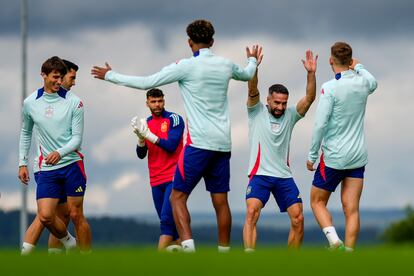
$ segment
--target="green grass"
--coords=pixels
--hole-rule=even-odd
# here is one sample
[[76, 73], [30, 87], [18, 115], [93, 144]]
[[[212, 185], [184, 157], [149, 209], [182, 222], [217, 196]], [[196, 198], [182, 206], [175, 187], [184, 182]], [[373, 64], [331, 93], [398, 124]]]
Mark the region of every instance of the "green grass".
[[299, 251], [289, 251], [284, 248], [260, 248], [253, 254], [245, 254], [241, 248], [234, 248], [230, 254], [218, 254], [214, 248], [202, 247], [194, 254], [172, 253], [159, 253], [151, 248], [128, 248], [122, 249], [96, 248], [91, 255], [48, 256], [44, 249], [40, 249], [31, 256], [21, 257], [17, 250], [0, 250], [0, 262], [1, 266], [0, 275], [4, 276], [15, 275], [91, 275], [188, 275], [196, 276], [201, 275], [275, 275], [280, 276], [289, 275], [330, 275], [334, 276], [343, 275], [353, 276], [358, 275], [388, 275], [393, 276], [411, 274], [414, 269], [414, 247], [409, 245], [404, 247], [370, 247], [360, 248], [353, 253], [335, 252], [329, 252], [320, 248], [305, 248]]

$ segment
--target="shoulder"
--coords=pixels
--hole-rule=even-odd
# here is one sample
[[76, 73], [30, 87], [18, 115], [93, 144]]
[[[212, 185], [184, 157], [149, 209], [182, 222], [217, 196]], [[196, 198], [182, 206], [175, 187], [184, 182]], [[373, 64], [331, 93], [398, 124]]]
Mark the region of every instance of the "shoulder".
[[42, 91], [39, 92], [39, 90], [42, 90], [40, 89], [33, 91], [29, 96], [27, 96], [23, 102], [23, 106], [27, 106], [35, 102], [36, 100], [36, 99], [40, 98], [39, 93], [43, 94], [42, 93]]
[[183, 123], [183, 118], [179, 115], [173, 112], [165, 111], [163, 115], [164, 118], [168, 118], [171, 122], [173, 127], [177, 126]]
[[332, 94], [336, 85], [337, 80], [333, 79], [322, 84], [320, 93], [325, 96], [328, 95]]
[[75, 110], [82, 109], [84, 108], [84, 104], [82, 100], [75, 94], [71, 91], [67, 91], [66, 98], [69, 102], [70, 104]]

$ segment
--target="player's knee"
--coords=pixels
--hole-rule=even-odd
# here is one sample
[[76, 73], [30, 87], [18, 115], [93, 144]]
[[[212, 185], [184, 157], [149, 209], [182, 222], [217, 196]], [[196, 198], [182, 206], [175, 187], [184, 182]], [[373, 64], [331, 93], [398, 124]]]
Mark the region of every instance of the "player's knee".
[[255, 225], [257, 222], [259, 214], [259, 211], [257, 209], [253, 208], [248, 208], [246, 214], [246, 223], [248, 224]]
[[42, 213], [39, 213], [38, 216], [40, 221], [44, 226], [48, 226], [53, 224], [54, 218], [53, 214], [51, 213], [46, 212]]
[[315, 197], [316, 198], [312, 198], [310, 202], [311, 208], [313, 211], [317, 209], [319, 206], [324, 205], [324, 202]]
[[303, 229], [304, 223], [304, 217], [302, 213], [299, 214], [292, 217], [291, 218], [291, 224], [293, 228], [299, 229]]
[[348, 217], [358, 215], [358, 208], [356, 206], [349, 204], [344, 203], [342, 207], [343, 207], [343, 211], [345, 216]]
[[83, 221], [84, 217], [82, 211], [80, 209], [76, 208], [72, 208], [70, 212], [70, 218], [73, 222], [74, 224], [78, 224]]

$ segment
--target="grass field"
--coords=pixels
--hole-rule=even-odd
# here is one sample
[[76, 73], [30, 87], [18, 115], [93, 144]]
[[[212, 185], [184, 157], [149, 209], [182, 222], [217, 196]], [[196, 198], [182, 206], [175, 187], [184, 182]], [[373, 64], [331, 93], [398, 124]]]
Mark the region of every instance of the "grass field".
[[86, 256], [74, 254], [72, 255], [48, 256], [43, 249], [30, 256], [21, 257], [17, 250], [0, 250], [0, 262], [1, 266], [0, 275], [4, 276], [27, 275], [115, 275], [222, 275], [325, 275], [346, 275], [350, 276], [361, 275], [400, 275], [411, 274], [414, 270], [414, 246], [406, 246], [404, 247], [373, 247], [359, 248], [355, 253], [331, 252], [318, 248], [305, 248], [299, 251], [289, 251], [284, 248], [263, 248], [252, 254], [245, 254], [241, 248], [234, 248], [230, 254], [218, 254], [214, 248], [198, 248], [197, 254], [169, 253], [159, 253], [151, 248], [130, 248], [120, 249], [96, 248], [92, 254]]

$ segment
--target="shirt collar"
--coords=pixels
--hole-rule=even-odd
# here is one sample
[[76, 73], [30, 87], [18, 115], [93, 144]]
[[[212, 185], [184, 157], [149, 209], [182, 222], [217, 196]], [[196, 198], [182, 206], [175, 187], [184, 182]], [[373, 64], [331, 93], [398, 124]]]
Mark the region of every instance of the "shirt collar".
[[345, 70], [347, 71], [343, 71], [335, 74], [335, 79], [338, 80], [342, 78], [340, 77], [346, 76], [352, 73], [352, 70]]
[[196, 57], [200, 55], [205, 55], [211, 53], [211, 52], [210, 48], [202, 48], [200, 49], [192, 54], [194, 55], [192, 56]]

